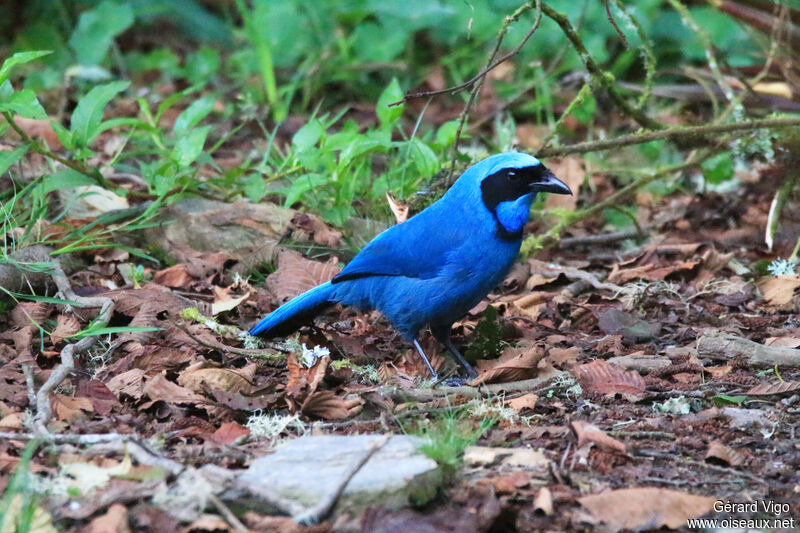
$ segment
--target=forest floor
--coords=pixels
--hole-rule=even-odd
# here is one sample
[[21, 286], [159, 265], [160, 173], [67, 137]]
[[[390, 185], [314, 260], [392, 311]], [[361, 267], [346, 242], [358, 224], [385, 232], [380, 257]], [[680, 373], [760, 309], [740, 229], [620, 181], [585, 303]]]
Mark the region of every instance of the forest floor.
[[[789, 169], [777, 165], [752, 169], [736, 192], [637, 198], [639, 230], [605, 233], [597, 220], [572, 227], [558, 246], [517, 263], [501, 286], [454, 327], [454, 339], [477, 364], [480, 378], [460, 389], [431, 384], [421, 360], [381, 316], [335, 307], [287, 342], [245, 346], [241, 332], [288, 298], [335, 275], [338, 261], [319, 257], [342, 246], [342, 235], [316, 217], [273, 206], [202, 204], [182, 219], [180, 203], [168, 209], [169, 229], [144, 230], [139, 238], [167, 242], [176, 263], [168, 268], [130, 272], [128, 253], [115, 248], [80, 254], [60, 282], [75, 292], [68, 299], [90, 305], [68, 309], [45, 301], [19, 303], [6, 316], [0, 346], [0, 481], [6, 487], [36, 424], [50, 432], [29, 465], [30, 472], [48, 479], [50, 496], [40, 504], [65, 531], [127, 531], [127, 522], [145, 531], [326, 531], [334, 527], [372, 531], [513, 531], [621, 528], [687, 527], [687, 519], [698, 517], [779, 520], [752, 524], [778, 528], [800, 519], [800, 314], [797, 274], [757, 275], [769, 253], [762, 242], [773, 190]], [[208, 464], [239, 471], [280, 443], [301, 435], [382, 433], [415, 434], [445, 448], [449, 439], [461, 442], [443, 464], [449, 475], [436, 497], [418, 508], [394, 510], [374, 505], [362, 515], [332, 518], [310, 528], [251, 509], [236, 518], [222, 502], [179, 519], [151, 496], [176, 485], [182, 471]], [[101, 311], [110, 313], [109, 327], [141, 328], [102, 335], [50, 395], [51, 412], [30, 420], [37, 392], [63, 360], [65, 345]], [[789, 252], [800, 229], [800, 206], [788, 204], [776, 247]], [[278, 267], [264, 279], [248, 278], [247, 256], [267, 249]], [[550, 208], [589, 198], [597, 201], [612, 192], [607, 180], [598, 179], [573, 199], [553, 199]], [[555, 173], [572, 184], [584, 181], [579, 158], [551, 161]], [[423, 341], [444, 374], [457, 370], [431, 339]], [[260, 240], [257, 250], [237, 248], [236, 231]], [[716, 511], [715, 500], [756, 505]], [[552, 222], [536, 218], [527, 229], [542, 232]], [[35, 325], [51, 320], [57, 325], [48, 335]], [[326, 347], [331, 355], [314, 358], [314, 346]], [[542, 452], [514, 459], [519, 448]], [[296, 250], [315, 251], [311, 260]]]

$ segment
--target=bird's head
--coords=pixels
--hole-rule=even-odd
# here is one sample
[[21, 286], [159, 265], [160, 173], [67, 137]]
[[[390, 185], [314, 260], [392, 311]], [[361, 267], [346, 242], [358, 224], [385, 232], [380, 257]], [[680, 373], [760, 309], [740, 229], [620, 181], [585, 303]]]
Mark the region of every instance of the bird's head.
[[546, 192], [560, 194], [572, 194], [570, 188], [560, 180], [535, 157], [524, 153], [513, 152], [494, 155], [479, 162], [466, 171], [460, 180], [467, 178], [465, 185], [471, 187], [479, 187], [482, 203], [497, 221], [501, 236], [515, 239], [521, 237], [522, 228], [528, 219], [530, 206], [538, 192]]

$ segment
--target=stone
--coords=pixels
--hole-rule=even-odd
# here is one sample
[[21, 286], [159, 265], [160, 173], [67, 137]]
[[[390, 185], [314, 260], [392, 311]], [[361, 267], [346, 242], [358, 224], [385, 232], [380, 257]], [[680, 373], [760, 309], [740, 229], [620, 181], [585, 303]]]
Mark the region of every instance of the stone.
[[244, 274], [264, 263], [272, 262], [282, 240], [287, 237], [292, 241], [329, 250], [338, 248], [341, 243], [341, 233], [325, 224], [319, 217], [267, 203], [255, 204], [240, 200], [232, 204], [203, 198], [189, 197], [172, 204], [160, 211], [157, 223], [143, 232], [141, 238], [150, 248], [163, 255], [172, 262], [182, 262], [182, 254], [189, 250], [201, 252], [224, 252], [239, 262], [233, 269]]
[[[383, 435], [324, 435], [301, 437], [287, 442], [279, 447], [275, 453], [256, 459], [239, 478], [239, 486], [248, 486], [252, 494], [263, 492], [273, 494], [297, 507], [310, 509], [335, 491], [348, 469], [366, 454], [375, 441], [382, 439]], [[334, 510], [335, 514], [356, 513], [374, 505], [395, 509], [422, 504], [434, 498], [442, 482], [442, 476], [437, 463], [419, 451], [420, 439], [403, 435], [395, 435], [366, 462], [345, 487]]]

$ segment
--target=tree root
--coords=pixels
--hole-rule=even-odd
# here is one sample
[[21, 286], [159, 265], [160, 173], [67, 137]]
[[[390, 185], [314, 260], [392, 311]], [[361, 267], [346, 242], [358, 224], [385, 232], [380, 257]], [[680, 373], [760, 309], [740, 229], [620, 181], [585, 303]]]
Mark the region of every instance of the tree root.
[[[74, 369], [74, 355], [87, 350], [97, 342], [97, 337], [89, 336], [66, 346], [62, 349], [60, 354], [61, 362], [51, 373], [47, 380], [36, 394], [36, 414], [33, 421], [35, 431], [40, 434], [49, 434], [46, 425], [52, 417], [52, 410], [49, 395]], [[101, 311], [96, 319], [98, 323], [109, 323], [114, 307], [113, 299], [106, 297], [85, 297], [76, 295], [73, 291], [66, 275], [58, 262], [54, 262], [52, 276], [63, 298], [79, 303], [87, 307], [100, 307]]]

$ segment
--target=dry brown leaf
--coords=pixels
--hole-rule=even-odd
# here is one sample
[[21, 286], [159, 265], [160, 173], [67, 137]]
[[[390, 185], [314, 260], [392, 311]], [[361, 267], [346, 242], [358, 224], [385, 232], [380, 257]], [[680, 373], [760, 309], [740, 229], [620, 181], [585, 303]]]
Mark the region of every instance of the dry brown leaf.
[[550, 348], [547, 352], [546, 360], [558, 368], [569, 368], [576, 364], [579, 357], [581, 356], [582, 352], [581, 348], [575, 346], [567, 348], [560, 348], [556, 347]]
[[[146, 303], [141, 306], [128, 325], [129, 327], [144, 328], [151, 328], [159, 326], [159, 321], [157, 317], [162, 310], [157, 303]], [[158, 331], [127, 331], [120, 334], [117, 340], [118, 343], [135, 342], [141, 344], [146, 344], [152, 339], [157, 336]]]
[[93, 406], [90, 398], [80, 397], [75, 397], [58, 394], [51, 395], [51, 406], [55, 415], [58, 420], [71, 420], [84, 412], [93, 413]]
[[128, 396], [138, 401], [144, 394], [145, 370], [138, 368], [134, 368], [112, 377], [106, 384], [109, 389], [116, 395], [118, 399], [123, 395]]
[[249, 429], [235, 422], [225, 422], [212, 434], [207, 438], [216, 443], [222, 445], [230, 445], [250, 435]]
[[533, 393], [529, 393], [513, 399], [511, 399], [506, 401], [506, 405], [512, 408], [518, 413], [525, 409], [534, 409], [539, 396]]
[[800, 275], [795, 274], [791, 275], [768, 276], [758, 280], [757, 285], [762, 294], [767, 305], [779, 309], [788, 308], [791, 304], [794, 292], [800, 285]]
[[397, 202], [387, 190], [386, 194], [386, 198], [391, 210], [395, 217], [397, 225], [401, 223], [408, 219], [409, 206], [406, 204], [402, 204]]
[[548, 487], [542, 487], [538, 492], [533, 501], [534, 510], [543, 514], [549, 517], [553, 512], [553, 504], [551, 492]]
[[43, 302], [19, 302], [11, 312], [11, 322], [15, 327], [20, 328], [42, 324], [48, 317], [52, 308], [51, 305]]
[[233, 393], [239, 393], [247, 395], [252, 393], [254, 389], [253, 383], [242, 372], [237, 369], [225, 368], [201, 368], [197, 369], [188, 369], [180, 374], [177, 381], [179, 385], [197, 393], [202, 393], [206, 388], [222, 390]]
[[187, 288], [193, 281], [187, 270], [187, 265], [184, 263], [180, 263], [156, 272], [154, 272], [152, 280], [153, 282], [167, 287], [176, 288]]
[[719, 461], [732, 466], [739, 466], [744, 462], [746, 457], [743, 453], [737, 451], [718, 441], [712, 441], [709, 445], [705, 458], [707, 462]]
[[764, 344], [767, 346], [781, 347], [794, 348], [800, 348], [800, 338], [787, 336], [783, 336], [779, 337], [770, 337], [765, 340]]
[[547, 209], [560, 208], [574, 210], [577, 204], [580, 188], [585, 178], [585, 171], [582, 157], [576, 156], [567, 156], [562, 158], [548, 160], [547, 166], [553, 173], [557, 177], [569, 186], [572, 191], [573, 195], [547, 195], [546, 204]]
[[521, 315], [526, 316], [532, 320], [537, 320], [542, 310], [545, 309], [547, 301], [553, 298], [555, 294], [545, 291], [534, 291], [528, 293], [521, 297], [511, 302], [511, 304]]
[[677, 263], [664, 265], [656, 264], [650, 264], [623, 269], [619, 269], [618, 265], [615, 264], [607, 279], [608, 283], [623, 284], [636, 279], [641, 279], [647, 281], [659, 281], [674, 273], [693, 270], [701, 263], [699, 260], [694, 260]]
[[575, 420], [571, 422], [571, 426], [575, 432], [578, 442], [578, 447], [594, 444], [609, 451], [620, 452], [618, 453], [627, 454], [627, 449], [625, 444], [615, 438], [608, 435], [598, 427], [585, 421], [579, 420]]
[[501, 476], [490, 479], [497, 493], [502, 494], [509, 494], [517, 492], [520, 489], [529, 485], [531, 481], [530, 475], [521, 471], [517, 471], [507, 475]]
[[40, 139], [45, 141], [49, 148], [56, 150], [63, 147], [62, 143], [53, 129], [50, 119], [37, 119], [27, 118], [15, 115], [13, 119], [16, 125], [30, 137], [36, 139]]
[[356, 414], [361, 411], [364, 401], [359, 397], [348, 399], [338, 396], [333, 391], [321, 390], [310, 394], [302, 404], [301, 411], [306, 416], [326, 419], [331, 420], [348, 418]]
[[278, 256], [278, 267], [275, 272], [268, 276], [266, 282], [269, 289], [281, 301], [286, 301], [330, 280], [341, 270], [334, 258], [329, 262], [324, 263], [310, 260], [293, 250], [282, 250]]
[[183, 365], [193, 359], [198, 354], [191, 347], [175, 348], [153, 345], [149, 345], [144, 347], [143, 353], [134, 359], [132, 367], [144, 369], [152, 373], [158, 371], [169, 368], [175, 368]]
[[329, 357], [319, 357], [311, 367], [307, 368], [300, 364], [295, 354], [291, 352], [287, 359], [287, 366], [289, 373], [286, 389], [288, 395], [294, 399], [299, 401], [307, 395], [315, 392], [319, 384], [325, 376], [330, 359]]
[[91, 402], [94, 412], [101, 416], [108, 416], [115, 406], [119, 406], [119, 402], [113, 392], [102, 382], [95, 379], [85, 381], [80, 381], [76, 391], [77, 395], [88, 398]]
[[477, 364], [480, 372], [479, 376], [470, 382], [471, 387], [484, 383], [517, 381], [536, 377], [538, 364], [545, 354], [543, 346], [536, 345], [505, 349], [502, 356], [495, 360], [480, 360]]
[[231, 527], [225, 520], [218, 516], [209, 514], [204, 514], [185, 527], [182, 531], [187, 532], [202, 532], [225, 533], [231, 531]]
[[646, 388], [646, 383], [643, 377], [635, 371], [627, 371], [617, 366], [601, 360], [595, 360], [589, 363], [575, 367], [573, 371], [584, 392], [595, 393], [605, 396], [612, 396], [619, 394], [630, 401], [636, 401], [644, 396], [644, 392]]
[[214, 300], [211, 307], [211, 313], [213, 317], [220, 313], [229, 311], [235, 308], [249, 298], [252, 292], [248, 291], [243, 295], [239, 296], [231, 296], [232, 287], [223, 288], [215, 286], [213, 289], [214, 296]]
[[800, 390], [800, 381], [780, 381], [775, 383], [766, 383], [757, 385], [748, 390], [745, 394], [750, 395], [756, 395], [760, 396], [786, 393]]
[[182, 297], [166, 287], [152, 283], [147, 283], [139, 289], [122, 289], [101, 294], [111, 298], [115, 304], [114, 312], [132, 317], [136, 315], [142, 306], [147, 304], [155, 307], [159, 310], [172, 314], [176, 314], [188, 307], [196, 307], [197, 303]]
[[81, 330], [80, 321], [73, 315], [60, 314], [57, 319], [57, 324], [55, 329], [51, 332], [50, 337], [53, 344], [58, 344], [68, 337], [70, 337]]
[[667, 489], [642, 487], [614, 490], [578, 498], [579, 503], [590, 512], [596, 522], [605, 524], [613, 531], [618, 531], [623, 529], [638, 530], [646, 529], [651, 530], [666, 526], [673, 529], [686, 526], [686, 519], [699, 517], [712, 510], [716, 497], [699, 496]]
[[166, 377], [165, 371], [147, 380], [144, 386], [144, 393], [153, 401], [162, 401], [175, 404], [181, 403], [196, 404], [201, 404], [205, 403], [205, 398], [191, 390], [169, 381]]
[[86, 533], [129, 533], [130, 531], [127, 508], [123, 505], [118, 503], [110, 506], [106, 513], [92, 520], [83, 531]]
[[333, 249], [339, 248], [341, 244], [342, 233], [328, 225], [319, 217], [305, 213], [296, 213], [291, 220], [291, 225], [312, 238], [315, 243]]

